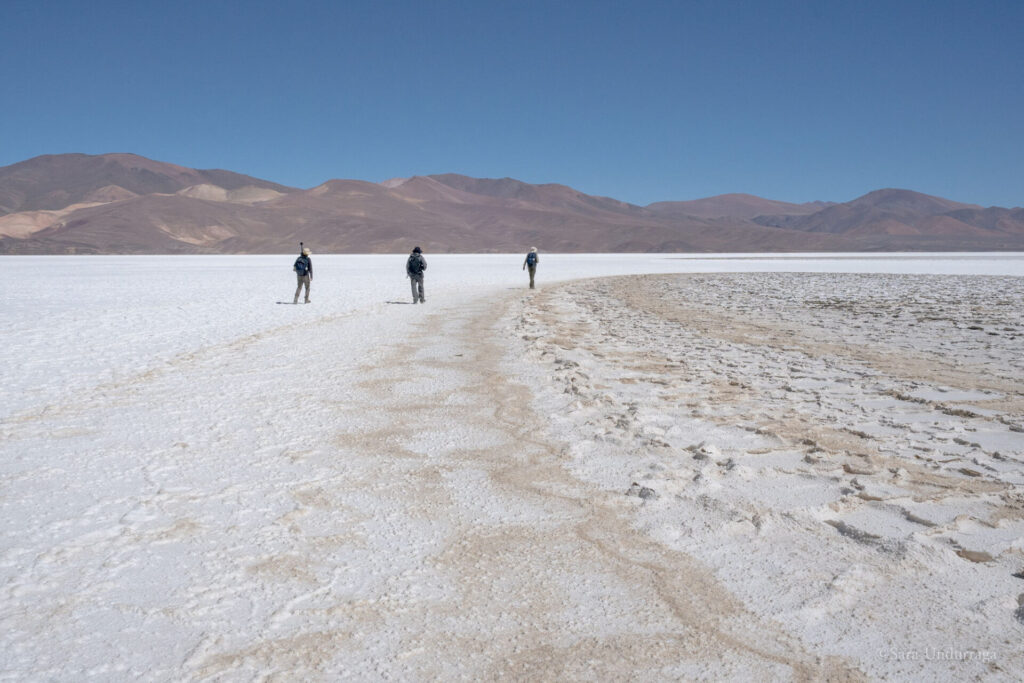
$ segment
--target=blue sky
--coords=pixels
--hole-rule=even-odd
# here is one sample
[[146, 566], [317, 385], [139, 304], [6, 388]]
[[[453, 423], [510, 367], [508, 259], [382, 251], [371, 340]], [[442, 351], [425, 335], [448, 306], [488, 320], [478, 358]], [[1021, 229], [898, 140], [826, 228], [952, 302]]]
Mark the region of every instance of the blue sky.
[[299, 187], [310, 187], [333, 177], [372, 180], [443, 172], [558, 183], [640, 204], [742, 191], [785, 201], [845, 201], [877, 188], [901, 187], [983, 205], [1024, 206], [1024, 1], [988, 1], [624, 2], [457, 2], [105, 1], [4, 0], [0, 17], [0, 166], [41, 154], [127, 152], [198, 168], [224, 168]]

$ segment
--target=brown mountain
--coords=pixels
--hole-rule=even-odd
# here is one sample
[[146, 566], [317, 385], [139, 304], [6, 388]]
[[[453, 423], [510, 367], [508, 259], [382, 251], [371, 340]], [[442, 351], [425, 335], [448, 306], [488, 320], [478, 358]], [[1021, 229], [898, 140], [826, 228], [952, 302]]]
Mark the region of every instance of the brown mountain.
[[63, 215], [60, 221], [33, 234], [28, 238], [33, 246], [28, 251], [62, 253], [197, 253], [247, 251], [250, 242], [273, 242], [266, 237], [276, 231], [278, 222], [276, 213], [256, 207], [176, 195], [152, 194], [111, 203], [84, 207]]
[[885, 189], [869, 193], [850, 202], [834, 205], [808, 215], [769, 216], [755, 217], [755, 221], [762, 224], [791, 228], [812, 232], [840, 233], [855, 230], [862, 234], [916, 234], [915, 226], [931, 216], [941, 216], [960, 209], [976, 209], [981, 207], [963, 204], [907, 190]]
[[974, 226], [997, 232], [1012, 234], [1024, 234], [1024, 208], [1007, 209], [996, 207], [992, 207], [984, 209], [978, 208], [954, 210], [946, 214], [949, 218]]
[[64, 154], [41, 156], [8, 166], [0, 168], [0, 215], [31, 210], [59, 210], [74, 204], [99, 202], [157, 193], [171, 194], [193, 186], [210, 185], [229, 191], [249, 187], [281, 193], [291, 192], [292, 188], [224, 170], [197, 170], [151, 160], [132, 154], [108, 154], [102, 155]]
[[843, 204], [792, 204], [746, 195], [727, 195], [686, 202], [661, 202], [644, 207], [582, 193], [562, 184], [533, 185], [509, 178], [481, 179], [452, 174], [395, 179], [380, 184], [356, 180], [332, 180], [307, 190], [298, 190], [227, 171], [200, 171], [128, 155], [57, 155], [0, 168], [0, 203], [8, 209], [0, 218], [0, 253], [288, 253], [300, 239], [321, 252], [404, 252], [414, 243], [431, 252], [477, 252], [520, 251], [533, 244], [547, 251], [585, 252], [830, 251], [919, 249], [1024, 249], [1024, 209], [981, 208], [903, 190], [882, 190]]
[[1024, 209], [1011, 210], [994, 207], [988, 209], [901, 189], [885, 189], [872, 192], [846, 203], [833, 205], [809, 215], [758, 216], [752, 220], [758, 224], [811, 233], [842, 234], [855, 239], [867, 249], [922, 250], [1020, 249], [1024, 244], [1020, 239], [1024, 232]]

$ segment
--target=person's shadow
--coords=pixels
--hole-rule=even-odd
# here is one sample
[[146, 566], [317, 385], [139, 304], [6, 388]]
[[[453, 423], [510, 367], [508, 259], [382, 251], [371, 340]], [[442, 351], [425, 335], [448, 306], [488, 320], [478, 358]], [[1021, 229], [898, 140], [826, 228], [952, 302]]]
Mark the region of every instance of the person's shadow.
[[384, 303], [388, 304], [397, 305], [411, 305], [411, 303], [407, 301], [387, 301]]

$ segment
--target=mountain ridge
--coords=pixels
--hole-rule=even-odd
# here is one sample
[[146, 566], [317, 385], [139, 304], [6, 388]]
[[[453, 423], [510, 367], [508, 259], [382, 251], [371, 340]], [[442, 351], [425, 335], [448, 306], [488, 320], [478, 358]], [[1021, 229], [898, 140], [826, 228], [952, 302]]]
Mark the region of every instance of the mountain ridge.
[[221, 169], [198, 170], [130, 154], [88, 155], [42, 155], [0, 169], [0, 253], [281, 253], [301, 239], [322, 252], [403, 252], [415, 243], [432, 252], [476, 252], [519, 251], [534, 244], [548, 251], [648, 251], [653, 252], [814, 251], [1024, 250], [1024, 208], [981, 207], [899, 188], [875, 190], [847, 202], [788, 203], [739, 192], [694, 200], [657, 202], [644, 206], [586, 193], [558, 183], [531, 184], [512, 178], [477, 178], [453, 173], [397, 178], [381, 182], [333, 178], [309, 189], [294, 188]]
[[210, 184], [229, 190], [250, 186], [286, 193], [295, 189], [267, 181], [220, 169], [196, 170], [127, 153], [114, 153], [101, 155], [72, 154], [58, 155], [43, 155], [0, 168], [0, 215], [29, 210], [58, 210], [86, 200], [89, 194], [105, 188], [115, 188], [137, 195], [159, 193], [171, 194], [193, 185]]

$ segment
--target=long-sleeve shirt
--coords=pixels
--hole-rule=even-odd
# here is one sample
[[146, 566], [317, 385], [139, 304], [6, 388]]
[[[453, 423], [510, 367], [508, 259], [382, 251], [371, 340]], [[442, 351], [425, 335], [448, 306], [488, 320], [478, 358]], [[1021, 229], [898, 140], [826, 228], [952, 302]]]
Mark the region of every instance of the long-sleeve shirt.
[[300, 256], [299, 259], [306, 262], [306, 273], [312, 280], [313, 272], [313, 268], [310, 256]]
[[[425, 258], [422, 254], [417, 254], [410, 254], [406, 264], [406, 271], [408, 276], [421, 275], [427, 268], [427, 262]], [[411, 267], [413, 262], [417, 257], [422, 265], [418, 273], [414, 273]]]

